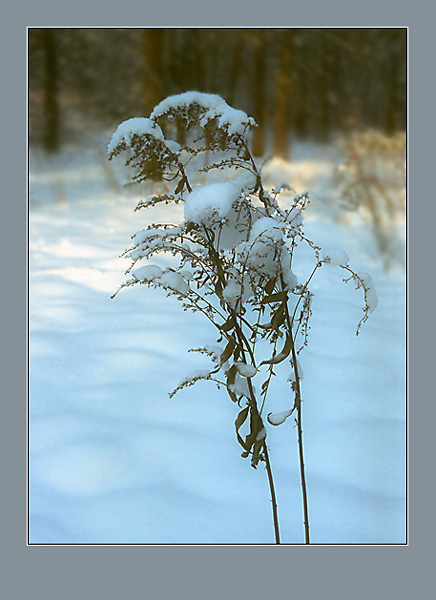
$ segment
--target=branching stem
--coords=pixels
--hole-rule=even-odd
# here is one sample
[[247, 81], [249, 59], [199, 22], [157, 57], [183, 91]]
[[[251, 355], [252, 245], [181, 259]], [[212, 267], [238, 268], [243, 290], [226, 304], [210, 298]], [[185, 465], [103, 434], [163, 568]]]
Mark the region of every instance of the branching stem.
[[[280, 544], [280, 536], [278, 516], [278, 511], [273, 475], [268, 452], [267, 445], [265, 440], [263, 445], [263, 449], [268, 480], [270, 491], [272, 507], [274, 528], [275, 532], [275, 540], [276, 544]], [[251, 410], [255, 411], [259, 419], [261, 419], [258, 409], [253, 387], [250, 377], [247, 380], [251, 401]], [[243, 344], [243, 337], [241, 337], [241, 331], [239, 325], [237, 324], [235, 329], [242, 349], [241, 351], [244, 362], [245, 360], [245, 354]], [[248, 345], [247, 349], [249, 349]]]
[[270, 490], [271, 494], [271, 501], [272, 505], [276, 544], [280, 544], [280, 537], [278, 517], [278, 510], [275, 492], [275, 488], [274, 484], [272, 471], [269, 458], [266, 441], [265, 441], [263, 447], [267, 473], [268, 477]]
[[285, 312], [288, 329], [291, 341], [291, 352], [295, 378], [295, 403], [297, 411], [297, 416], [296, 420], [298, 436], [299, 459], [303, 506], [304, 517], [305, 543], [310, 545], [309, 525], [308, 502], [305, 472], [303, 439], [302, 420], [302, 411], [301, 396], [300, 379], [298, 369], [297, 357], [296, 353], [291, 321], [288, 309], [286, 306]]

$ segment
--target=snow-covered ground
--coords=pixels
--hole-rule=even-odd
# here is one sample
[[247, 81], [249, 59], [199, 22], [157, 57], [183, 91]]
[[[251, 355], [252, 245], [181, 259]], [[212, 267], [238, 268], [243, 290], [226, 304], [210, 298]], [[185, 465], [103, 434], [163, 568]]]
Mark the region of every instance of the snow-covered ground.
[[[217, 341], [215, 331], [200, 315], [183, 312], [176, 299], [144, 286], [135, 286], [109, 298], [122, 281], [127, 262], [117, 257], [129, 245], [131, 234], [164, 217], [160, 207], [133, 213], [141, 190], [119, 185], [126, 177], [116, 164], [106, 163], [104, 140], [82, 148], [69, 148], [51, 160], [34, 150], [30, 150], [29, 239], [29, 361], [29, 543], [100, 544], [269, 544], [275, 542], [266, 472], [262, 463], [256, 471], [241, 457], [233, 426], [238, 409], [212, 382], [201, 382], [170, 399], [168, 395], [188, 372], [208, 367], [208, 359], [187, 350]], [[325, 266], [311, 288], [315, 295], [309, 345], [301, 354], [304, 436], [312, 543], [400, 544], [405, 542], [405, 444], [405, 275], [401, 267], [385, 272], [369, 231], [359, 219], [346, 226], [331, 219], [331, 211], [317, 211], [315, 199], [332, 186], [333, 155], [312, 157], [307, 151], [303, 161], [287, 164], [275, 161], [265, 170], [273, 186], [290, 177], [293, 188], [313, 189], [314, 202], [308, 213], [305, 230], [321, 246], [345, 249], [354, 268], [372, 273], [380, 303], [357, 338], [354, 331], [361, 316], [362, 297], [351, 284], [343, 284], [340, 269]], [[304, 535], [296, 435], [291, 418], [281, 426], [268, 428], [268, 440], [278, 499], [282, 543], [304, 543]], [[288, 386], [275, 386], [270, 410], [277, 413], [290, 407]]]

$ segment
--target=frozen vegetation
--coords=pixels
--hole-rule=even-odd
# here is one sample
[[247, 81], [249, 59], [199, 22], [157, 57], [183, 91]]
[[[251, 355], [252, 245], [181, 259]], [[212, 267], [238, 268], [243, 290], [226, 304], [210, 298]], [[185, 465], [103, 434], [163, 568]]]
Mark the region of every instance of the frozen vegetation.
[[[153, 201], [153, 194], [172, 193], [172, 189], [121, 187], [126, 178], [121, 162], [106, 164], [104, 141], [87, 148], [69, 148], [51, 161], [32, 149], [30, 153], [30, 293], [29, 502], [31, 543], [273, 543], [269, 495], [262, 464], [251, 470], [239, 456], [241, 449], [232, 431], [238, 410], [223, 391], [204, 379], [224, 349], [217, 345], [217, 333], [199, 313], [182, 312], [175, 298], [167, 296], [159, 284], [184, 295], [191, 285], [192, 271], [174, 272], [174, 258], [157, 255], [151, 264], [143, 261], [122, 278], [131, 262], [117, 258], [135, 231], [130, 259], [146, 257], [152, 244], [170, 243], [180, 235], [180, 222], [221, 227], [221, 246], [230, 251], [244, 233], [231, 219], [231, 209], [239, 197], [242, 181], [220, 182], [217, 173], [208, 172], [184, 198], [174, 198], [171, 206]], [[308, 145], [295, 148], [295, 162], [288, 163], [275, 159], [265, 166], [263, 177], [272, 190], [279, 180], [294, 190], [284, 193], [283, 209], [291, 208], [295, 191], [300, 194], [308, 190], [313, 198], [305, 217], [306, 232], [323, 247], [321, 256], [325, 263], [310, 288], [314, 294], [309, 344], [298, 361], [304, 408], [305, 449], [312, 543], [405, 543], [405, 281], [402, 266], [387, 271], [369, 223], [348, 212], [346, 221], [334, 220], [326, 198], [339, 192], [333, 152], [315, 156]], [[269, 433], [268, 444], [274, 468], [282, 543], [304, 543], [300, 480], [294, 421], [288, 408], [293, 371], [281, 363], [271, 389], [267, 430], [258, 431], [259, 442]], [[262, 267], [273, 278], [275, 266], [268, 248], [283, 234], [276, 222], [264, 215], [252, 227], [244, 260], [254, 268], [262, 255]], [[108, 148], [132, 141], [132, 135], [153, 131], [161, 152], [177, 155], [181, 147], [167, 142], [149, 119], [138, 119], [118, 129]], [[357, 336], [353, 334], [362, 315], [361, 293], [342, 281], [349, 259], [367, 286], [366, 302], [371, 316]], [[236, 133], [244, 114], [234, 115], [226, 104], [211, 96], [208, 114]], [[249, 379], [257, 386], [257, 370], [240, 359], [233, 385], [235, 393], [245, 395]], [[311, 255], [299, 256], [300, 273], [285, 272], [285, 283], [289, 291], [311, 274]], [[236, 275], [222, 291], [226, 303], [236, 306], [240, 293]], [[159, 235], [149, 225], [168, 221], [169, 213], [173, 223]], [[171, 390], [195, 379], [200, 381], [169, 398]], [[166, 114], [172, 109], [164, 102], [155, 109], [157, 114]], [[297, 210], [289, 219], [297, 229], [301, 219]], [[123, 282], [132, 288], [110, 298]], [[396, 230], [404, 244], [404, 233], [400, 218]], [[153, 209], [134, 212], [136, 205], [153, 205]], [[157, 289], [133, 283], [155, 281]], [[204, 348], [204, 355], [187, 352], [191, 348]], [[199, 196], [200, 185], [207, 185], [207, 193]], [[179, 104], [183, 108], [187, 96], [180, 95]]]

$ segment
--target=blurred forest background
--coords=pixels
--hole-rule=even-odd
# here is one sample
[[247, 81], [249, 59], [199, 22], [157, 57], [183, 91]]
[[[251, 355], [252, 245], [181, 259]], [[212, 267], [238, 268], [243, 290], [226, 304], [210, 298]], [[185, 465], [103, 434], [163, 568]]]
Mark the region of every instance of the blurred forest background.
[[407, 32], [404, 28], [394, 29], [178, 29], [42, 29], [30, 28], [29, 33], [29, 138], [31, 144], [43, 146], [47, 151], [56, 151], [66, 142], [77, 143], [90, 133], [107, 129], [132, 116], [148, 116], [154, 106], [168, 95], [193, 90], [219, 94], [230, 104], [254, 117], [259, 125], [253, 140], [254, 155], [261, 156], [268, 152], [287, 159], [294, 139], [326, 142], [339, 132], [371, 128], [389, 135], [406, 129]]
[[[71, 188], [71, 181], [83, 178], [80, 162], [92, 163], [119, 195], [124, 185], [123, 174], [107, 163], [106, 148], [111, 135], [119, 123], [131, 117], [148, 116], [156, 104], [167, 96], [191, 90], [219, 94], [231, 105], [246, 112], [258, 122], [250, 140], [254, 157], [267, 160], [263, 172], [267, 178], [269, 170], [273, 180], [286, 181], [297, 191], [309, 190], [319, 209], [327, 209], [335, 220], [355, 218], [368, 227], [376, 244], [376, 251], [386, 265], [405, 263], [407, 80], [407, 28], [286, 28], [244, 29], [122, 28], [118, 29], [76, 28], [28, 28], [29, 133], [32, 183], [31, 202], [43, 202], [48, 190], [59, 201], [66, 201], [83, 193]], [[184, 143], [185, 123], [179, 123], [175, 133], [179, 143]], [[44, 171], [52, 188], [38, 188]], [[82, 190], [87, 195], [90, 182]]]

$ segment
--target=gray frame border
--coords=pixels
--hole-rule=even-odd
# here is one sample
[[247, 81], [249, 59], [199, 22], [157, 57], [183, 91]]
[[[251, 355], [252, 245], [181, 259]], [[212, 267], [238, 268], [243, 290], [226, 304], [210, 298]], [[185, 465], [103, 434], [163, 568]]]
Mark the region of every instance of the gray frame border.
[[[6, 120], [4, 131], [8, 143], [2, 166], [8, 175], [4, 206], [6, 228], [2, 237], [4, 271], [8, 276], [3, 297], [8, 358], [2, 367], [7, 429], [2, 437], [8, 479], [4, 494], [4, 508], [7, 557], [10, 568], [5, 582], [14, 596], [25, 597], [27, 580], [30, 594], [44, 593], [46, 598], [75, 597], [79, 592], [100, 597], [128, 596], [137, 589], [162, 597], [173, 593], [208, 594], [218, 592], [236, 596], [239, 583], [247, 593], [252, 584], [258, 596], [278, 591], [301, 592], [308, 598], [329, 588], [336, 596], [360, 598], [369, 593], [409, 596], [417, 584], [425, 587], [425, 572], [430, 564], [430, 534], [426, 515], [432, 494], [423, 494], [421, 486], [430, 469], [426, 462], [430, 453], [418, 441], [434, 439], [429, 429], [433, 421], [428, 408], [414, 408], [409, 423], [410, 438], [414, 446], [410, 462], [410, 533], [408, 546], [396, 549], [385, 547], [329, 547], [335, 556], [326, 556], [327, 548], [303, 557], [302, 547], [189, 547], [152, 547], [103, 549], [99, 547], [26, 547], [23, 526], [26, 511], [23, 488], [26, 453], [22, 436], [25, 411], [26, 380], [22, 370], [26, 363], [26, 275], [19, 269], [11, 269], [7, 248], [15, 263], [26, 265], [26, 244], [17, 243], [17, 231], [24, 233], [26, 218], [26, 185], [23, 168], [25, 139], [26, 26], [126, 26], [126, 16], [142, 17], [145, 26], [278, 26], [357, 26], [409, 26], [409, 133], [409, 173], [412, 177], [409, 190], [408, 249], [409, 377], [408, 398], [417, 401], [428, 396], [425, 378], [430, 360], [426, 304], [432, 295], [419, 292], [419, 280], [426, 272], [425, 261], [433, 215], [419, 211], [419, 197], [423, 203], [429, 187], [425, 176], [430, 171], [426, 158], [432, 156], [429, 131], [429, 101], [434, 98], [433, 83], [427, 75], [433, 19], [427, 4], [406, 9], [392, 2], [368, 2], [364, 6], [349, 8], [345, 2], [330, 3], [314, 8], [309, 1], [304, 8], [274, 8], [274, 2], [256, 10], [255, 24], [249, 6], [233, 6], [226, 11], [220, 2], [220, 16], [211, 15], [205, 23], [204, 3], [180, 4], [170, 13], [167, 6], [136, 6], [131, 14], [126, 3], [117, 11], [87, 2], [78, 22], [79, 6], [60, 7], [54, 1], [15, 7], [20, 13], [4, 19], [2, 62], [8, 80], [3, 92]], [[256, 564], [260, 573], [253, 576], [252, 569]], [[194, 22], [200, 14], [203, 22]], [[15, 572], [27, 575], [12, 577]]]

